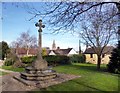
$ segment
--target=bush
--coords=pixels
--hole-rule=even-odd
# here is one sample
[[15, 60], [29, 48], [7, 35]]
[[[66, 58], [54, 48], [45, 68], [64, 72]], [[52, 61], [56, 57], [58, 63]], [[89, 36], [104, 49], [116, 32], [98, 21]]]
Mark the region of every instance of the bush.
[[117, 73], [120, 74], [120, 40], [117, 47], [118, 48], [113, 49], [110, 59], [110, 61], [107, 66], [109, 72], [113, 73]]
[[70, 62], [81, 63], [85, 63], [85, 56], [81, 54], [82, 55], [73, 54], [75, 55], [70, 56]]
[[48, 63], [48, 65], [50, 65], [54, 66], [59, 65], [70, 64], [69, 57], [61, 55], [55, 55], [57, 56], [52, 55], [48, 55], [43, 57]]
[[12, 66], [15, 68], [21, 68], [25, 67], [25, 64], [19, 61], [16, 61]]
[[34, 60], [35, 62], [36, 56], [26, 56], [21, 58], [22, 63], [29, 64], [33, 62]]
[[6, 58], [4, 65], [6, 66], [10, 66], [14, 64], [15, 62], [16, 61], [11, 58], [7, 59]]

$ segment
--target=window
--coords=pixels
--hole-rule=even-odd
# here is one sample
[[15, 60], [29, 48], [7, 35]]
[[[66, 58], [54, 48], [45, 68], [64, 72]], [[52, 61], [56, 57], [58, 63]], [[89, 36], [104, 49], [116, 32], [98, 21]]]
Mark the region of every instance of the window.
[[93, 58], [93, 54], [90, 54], [90, 58]]

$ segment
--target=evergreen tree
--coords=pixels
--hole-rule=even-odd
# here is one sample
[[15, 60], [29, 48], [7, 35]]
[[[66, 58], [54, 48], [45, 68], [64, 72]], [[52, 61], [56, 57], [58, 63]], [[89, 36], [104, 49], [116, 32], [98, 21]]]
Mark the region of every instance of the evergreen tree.
[[9, 52], [9, 47], [7, 43], [8, 42], [3, 41], [1, 42], [0, 43], [0, 50], [2, 50], [2, 57], [3, 61], [4, 59], [7, 55]]
[[111, 55], [109, 64], [107, 65], [108, 67], [108, 71], [114, 73], [119, 73], [120, 75], [120, 42], [119, 40], [117, 47], [113, 50], [112, 55]]

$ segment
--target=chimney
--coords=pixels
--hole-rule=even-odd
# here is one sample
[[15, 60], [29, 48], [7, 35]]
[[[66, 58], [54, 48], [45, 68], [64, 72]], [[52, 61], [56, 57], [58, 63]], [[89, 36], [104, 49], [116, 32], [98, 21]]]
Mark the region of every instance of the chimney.
[[88, 42], [86, 42], [86, 49], [88, 49]]
[[60, 50], [60, 47], [57, 47], [57, 50]]

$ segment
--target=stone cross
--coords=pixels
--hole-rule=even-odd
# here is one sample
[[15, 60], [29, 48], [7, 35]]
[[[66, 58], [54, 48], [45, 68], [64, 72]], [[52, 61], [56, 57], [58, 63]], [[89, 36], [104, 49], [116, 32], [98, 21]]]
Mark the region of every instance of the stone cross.
[[40, 19], [38, 23], [35, 24], [36, 27], [39, 27], [39, 31], [38, 29], [39, 35], [39, 40], [38, 45], [41, 52], [42, 44], [42, 28], [44, 28], [46, 26], [42, 24], [42, 20]]
[[39, 31], [38, 29], [39, 34], [38, 47], [39, 45], [38, 49], [38, 53], [37, 58], [35, 62], [33, 62], [32, 67], [35, 69], [39, 70], [43, 70], [47, 68], [47, 63], [42, 57], [42, 28], [44, 28], [46, 26], [42, 24], [42, 20], [38, 20], [40, 21], [34, 25], [37, 27], [39, 27]]

